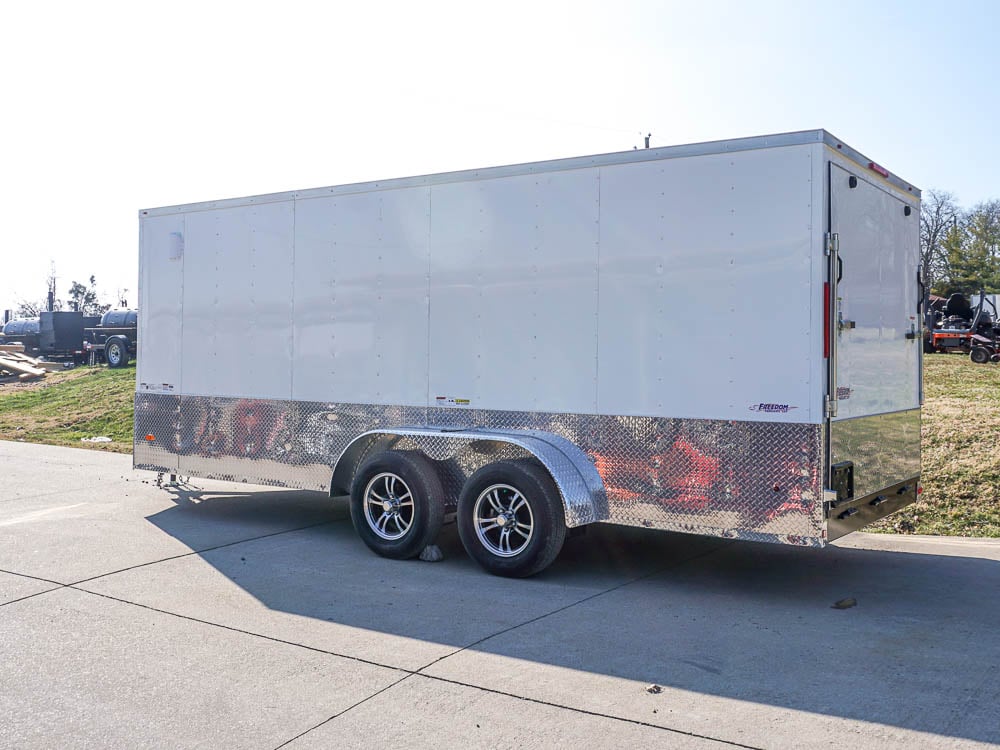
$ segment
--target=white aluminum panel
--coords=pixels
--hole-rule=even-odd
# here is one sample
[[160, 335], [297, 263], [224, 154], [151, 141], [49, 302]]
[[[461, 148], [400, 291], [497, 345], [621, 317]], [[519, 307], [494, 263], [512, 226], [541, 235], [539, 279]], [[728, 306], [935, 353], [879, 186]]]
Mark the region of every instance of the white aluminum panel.
[[813, 226], [812, 146], [806, 145], [601, 168], [599, 413], [605, 414], [816, 423], [821, 421], [822, 383], [813, 382], [815, 353], [821, 331], [813, 325], [822, 292], [812, 282], [817, 227]]
[[159, 217], [146, 217], [141, 219], [139, 308], [139, 349], [136, 366], [136, 391], [147, 392], [181, 393], [181, 319], [184, 255], [184, 215], [168, 215]]
[[291, 394], [293, 215], [293, 203], [285, 202], [191, 213], [186, 218], [184, 305], [183, 310], [183, 386], [185, 394], [287, 399]]
[[425, 405], [427, 400], [429, 188], [414, 188], [301, 200], [296, 203], [295, 296], [295, 360], [293, 394], [296, 399], [376, 404]]
[[[904, 215], [904, 201], [871, 181], [857, 167], [850, 171], [833, 164], [831, 178], [833, 231], [839, 235], [840, 256], [843, 262], [843, 276], [837, 288], [839, 315], [849, 327], [844, 327], [837, 337], [837, 356], [838, 420], [919, 408], [919, 336], [907, 340], [907, 333], [921, 330], [917, 312], [918, 287], [916, 280], [918, 264], [919, 207], [911, 208], [910, 216]], [[852, 171], [858, 182], [855, 188], [848, 187]]]
[[596, 334], [599, 185], [596, 168], [435, 186], [432, 195], [432, 215], [430, 369], [431, 405], [451, 403], [447, 399], [468, 399], [472, 408], [584, 413], [596, 412], [597, 338]]

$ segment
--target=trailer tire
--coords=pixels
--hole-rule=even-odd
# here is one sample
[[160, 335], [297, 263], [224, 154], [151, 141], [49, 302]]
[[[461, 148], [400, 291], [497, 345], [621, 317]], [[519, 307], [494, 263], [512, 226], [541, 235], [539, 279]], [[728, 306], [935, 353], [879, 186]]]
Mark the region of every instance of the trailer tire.
[[981, 364], [985, 364], [989, 362], [991, 358], [991, 352], [986, 347], [980, 346], [976, 346], [971, 349], [970, 354], [970, 358], [974, 363]]
[[561, 550], [567, 531], [562, 500], [559, 491], [547, 470], [533, 459], [493, 462], [473, 474], [465, 484], [458, 501], [457, 522], [460, 538], [468, 554], [483, 568], [494, 575], [510, 577], [527, 577], [542, 571], [553, 562]]
[[351, 518], [357, 533], [365, 544], [378, 555], [394, 559], [408, 559], [418, 556], [425, 547], [434, 542], [442, 526], [444, 514], [443, 491], [440, 479], [429, 460], [417, 451], [386, 451], [374, 455], [362, 463], [355, 475], [351, 493]]
[[129, 361], [129, 352], [127, 343], [121, 337], [116, 337], [107, 340], [105, 344], [105, 358], [109, 368], [117, 368], [126, 366]]

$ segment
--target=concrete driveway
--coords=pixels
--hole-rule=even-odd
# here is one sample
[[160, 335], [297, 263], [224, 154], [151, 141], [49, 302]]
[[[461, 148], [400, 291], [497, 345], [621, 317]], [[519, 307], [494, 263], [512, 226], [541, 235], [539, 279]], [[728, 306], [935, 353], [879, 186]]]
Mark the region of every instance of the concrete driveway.
[[[987, 747], [1000, 738], [1000, 541], [855, 535], [826, 550], [797, 549], [602, 526], [569, 541], [556, 564], [535, 579], [514, 581], [490, 577], [466, 559], [452, 525], [441, 535], [444, 563], [390, 562], [370, 554], [352, 531], [345, 499], [198, 480], [181, 489], [157, 489], [150, 473], [131, 471], [131, 457], [0, 441], [0, 747], [327, 748], [333, 747], [482, 748], [562, 747], [779, 748], [826, 747]], [[830, 606], [849, 597], [858, 603], [844, 610]]]

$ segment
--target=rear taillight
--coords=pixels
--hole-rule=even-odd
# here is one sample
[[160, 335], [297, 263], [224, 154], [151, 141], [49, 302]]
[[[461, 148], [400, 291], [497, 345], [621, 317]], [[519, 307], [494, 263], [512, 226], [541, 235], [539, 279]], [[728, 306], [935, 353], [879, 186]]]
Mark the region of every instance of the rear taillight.
[[824, 354], [824, 358], [829, 358], [830, 352], [830, 286], [829, 282], [824, 282], [823, 292], [824, 306]]

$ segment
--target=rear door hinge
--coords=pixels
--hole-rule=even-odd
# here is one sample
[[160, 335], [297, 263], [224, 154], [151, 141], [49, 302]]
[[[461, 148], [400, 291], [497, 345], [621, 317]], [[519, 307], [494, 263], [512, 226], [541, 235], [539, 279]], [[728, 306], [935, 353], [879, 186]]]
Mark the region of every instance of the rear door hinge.
[[826, 403], [826, 417], [837, 417], [837, 400], [834, 398], [827, 398]]
[[825, 250], [825, 254], [828, 256], [836, 252], [839, 252], [839, 233], [828, 232], [825, 236], [826, 241]]

